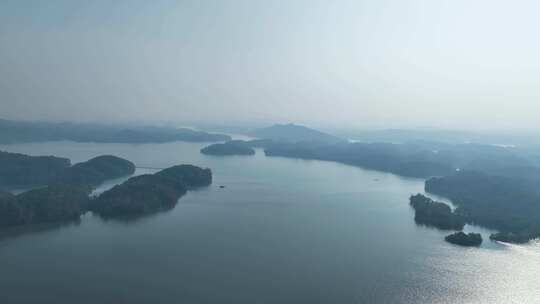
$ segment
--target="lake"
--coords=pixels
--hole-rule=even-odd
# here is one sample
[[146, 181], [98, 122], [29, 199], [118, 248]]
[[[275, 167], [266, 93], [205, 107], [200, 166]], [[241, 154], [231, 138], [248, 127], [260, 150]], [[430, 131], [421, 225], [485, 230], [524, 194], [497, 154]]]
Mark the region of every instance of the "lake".
[[[9, 231], [0, 238], [0, 303], [294, 303], [540, 303], [540, 244], [504, 245], [489, 241], [489, 230], [467, 226], [466, 230], [483, 232], [484, 242], [480, 248], [464, 248], [446, 243], [443, 239], [447, 232], [416, 225], [413, 212], [408, 203], [409, 195], [423, 191], [423, 181], [331, 162], [299, 160], [265, 156], [260, 149], [255, 156], [218, 157], [201, 155], [198, 150], [206, 144], [180, 142], [161, 144], [108, 144], [53, 142], [0, 146], [0, 150], [36, 155], [52, 155], [70, 158], [75, 163], [102, 154], [112, 154], [132, 160], [138, 167], [136, 174], [155, 172], [155, 169], [185, 163], [211, 168], [214, 176], [213, 186], [187, 193], [173, 210], [129, 221], [103, 220], [88, 213], [77, 223], [38, 227], [30, 231]], [[95, 193], [103, 192], [121, 179], [103, 184]]]

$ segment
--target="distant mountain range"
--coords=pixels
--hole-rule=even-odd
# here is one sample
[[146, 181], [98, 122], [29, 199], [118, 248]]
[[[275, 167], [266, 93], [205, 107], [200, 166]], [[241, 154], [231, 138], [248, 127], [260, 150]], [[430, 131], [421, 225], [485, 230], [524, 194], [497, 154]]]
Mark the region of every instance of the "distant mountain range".
[[178, 141], [199, 142], [209, 142], [226, 141], [231, 139], [229, 135], [210, 133], [184, 128], [156, 127], [146, 127], [114, 126], [94, 124], [62, 123], [36, 122], [15, 121], [7, 120], [0, 120], [0, 144], [31, 142], [57, 141], [66, 140], [80, 142], [117, 143], [154, 143]]
[[513, 130], [486, 131], [441, 129], [429, 128], [414, 128], [410, 129], [391, 129], [369, 130], [334, 130], [333, 133], [341, 137], [363, 142], [378, 142], [405, 143], [411, 141], [434, 141], [455, 144], [470, 143], [503, 145], [510, 146], [522, 146], [540, 143], [538, 132], [522, 130], [523, 131]]
[[338, 137], [313, 129], [303, 126], [294, 124], [276, 124], [272, 126], [264, 128], [256, 129], [250, 132], [249, 135], [255, 137], [262, 139], [267, 139], [282, 142], [290, 142], [288, 143], [302, 142], [335, 143], [344, 142], [344, 140]]

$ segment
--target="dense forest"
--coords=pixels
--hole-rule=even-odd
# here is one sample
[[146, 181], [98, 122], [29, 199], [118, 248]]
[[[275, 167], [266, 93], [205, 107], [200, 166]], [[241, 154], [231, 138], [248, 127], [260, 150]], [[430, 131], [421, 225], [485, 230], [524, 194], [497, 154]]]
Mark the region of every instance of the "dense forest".
[[[129, 215], [141, 215], [174, 207], [178, 199], [190, 189], [210, 185], [212, 181], [212, 174], [210, 169], [204, 169], [190, 165], [181, 165], [168, 168], [151, 175], [143, 175], [131, 178], [96, 197], [88, 197], [92, 190], [106, 180], [131, 175], [135, 172], [135, 165], [129, 161], [121, 158], [109, 155], [104, 155], [68, 167], [62, 166], [51, 178], [44, 178], [39, 181], [45, 185], [16, 195], [6, 192], [0, 192], [0, 227], [17, 226], [44, 223], [52, 223], [76, 220], [87, 211], [91, 211], [103, 217], [113, 217]], [[22, 158], [24, 166], [29, 162], [41, 162], [41, 159], [18, 154], [10, 157]], [[69, 165], [69, 160], [59, 159], [63, 165]], [[15, 172], [22, 170], [20, 166]], [[59, 161], [52, 157], [53, 162]], [[44, 176], [43, 172], [35, 171]]]
[[30, 156], [16, 153], [0, 152], [0, 186], [4, 186], [11, 185], [15, 186], [26, 185], [41, 185], [49, 183], [59, 178], [71, 164], [69, 159], [50, 156]]
[[423, 225], [435, 227], [444, 230], [462, 230], [465, 224], [465, 220], [459, 215], [454, 213], [448, 205], [440, 202], [436, 202], [429, 198], [420, 194], [410, 196], [410, 205], [415, 211], [415, 222]]
[[460, 231], [449, 235], [445, 237], [445, 241], [446, 241], [450, 243], [462, 246], [480, 246], [483, 240], [481, 234], [475, 233], [470, 233], [466, 234], [466, 233]]
[[84, 162], [78, 163], [72, 166], [69, 159], [50, 156], [30, 156], [21, 154], [4, 152], [0, 151], [0, 187], [19, 186], [34, 186], [54, 184], [58, 184], [85, 185], [94, 186], [99, 184], [106, 180], [133, 174], [135, 170], [135, 165], [127, 160], [108, 155], [99, 156]]
[[149, 174], [133, 177], [121, 184], [116, 186], [100, 195], [99, 197], [91, 200], [89, 209], [95, 213], [107, 218], [114, 217], [136, 215], [141, 215], [158, 211], [168, 210], [175, 206], [179, 198], [185, 194], [189, 189], [206, 186], [212, 184], [212, 174], [210, 169], [204, 169], [190, 165], [181, 165], [168, 168], [154, 174]]
[[243, 141], [229, 141], [225, 143], [219, 143], [210, 145], [200, 150], [201, 154], [212, 155], [224, 155], [222, 156], [231, 155], [255, 155], [255, 150], [251, 147], [250, 147], [248, 143]]
[[0, 193], [0, 227], [56, 222], [74, 220], [78, 219], [84, 211], [88, 202], [88, 190], [86, 187], [63, 185], [57, 184], [28, 191], [17, 195], [13, 195], [9, 193]]
[[505, 148], [487, 145], [465, 144], [459, 144], [455, 145], [430, 142], [410, 142], [403, 144], [381, 143], [345, 143], [329, 145], [325, 144], [298, 142], [300, 143], [275, 143], [266, 147], [265, 152], [267, 156], [277, 156], [334, 161], [376, 170], [394, 173], [399, 175], [423, 178], [449, 175], [458, 170], [466, 169], [487, 172], [493, 172], [504, 175], [515, 175], [529, 169], [529, 174], [540, 174], [540, 170], [533, 168], [531, 169], [529, 160], [514, 153], [510, 150]]
[[425, 191], [450, 198], [457, 207], [455, 212], [461, 216], [468, 222], [499, 230], [500, 233], [492, 235], [492, 239], [504, 241], [518, 242], [524, 242], [540, 236], [540, 191], [536, 180], [532, 179], [510, 177], [489, 175], [485, 173], [478, 172], [464, 171], [449, 176], [433, 178], [426, 181]]
[[[289, 157], [333, 161], [401, 175], [426, 179], [426, 191], [446, 197], [452, 200], [458, 207], [454, 214], [462, 218], [464, 222], [481, 225], [501, 232], [491, 235], [491, 239], [512, 242], [524, 242], [540, 236], [540, 192], [537, 186], [540, 182], [540, 168], [536, 167], [530, 160], [512, 149], [491, 145], [467, 144], [450, 144], [434, 142], [415, 141], [401, 144], [381, 143], [352, 143], [326, 144], [301, 142], [295, 143], [273, 142], [265, 147], [265, 155], [270, 156]], [[427, 211], [432, 212], [442, 218], [449, 219], [447, 208], [438, 205], [428, 204]], [[420, 206], [417, 211], [417, 221], [424, 224], [433, 225], [422, 213]], [[446, 221], [445, 226], [451, 227], [453, 225]]]

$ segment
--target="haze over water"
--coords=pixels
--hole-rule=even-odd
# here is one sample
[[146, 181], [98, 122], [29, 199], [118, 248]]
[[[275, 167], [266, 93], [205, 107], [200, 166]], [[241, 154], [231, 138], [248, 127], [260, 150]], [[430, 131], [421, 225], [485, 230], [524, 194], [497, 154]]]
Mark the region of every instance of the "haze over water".
[[[198, 150], [206, 144], [179, 143], [131, 145], [57, 142], [0, 146], [0, 150], [36, 155], [53, 155], [71, 158], [72, 162], [83, 161], [100, 154], [112, 154], [129, 159], [141, 167], [160, 168], [182, 163], [188, 163], [212, 169], [215, 178], [212, 186], [187, 193], [173, 210], [129, 221], [103, 220], [88, 214], [79, 223], [52, 228], [33, 233], [4, 235], [0, 240], [0, 280], [2, 303], [56, 303], [60, 297], [64, 303], [389, 303], [539, 303], [540, 244], [502, 246], [487, 240], [488, 231], [474, 227], [465, 230], [482, 231], [485, 240], [481, 248], [464, 248], [445, 243], [443, 237], [448, 233], [415, 225], [413, 212], [408, 203], [409, 195], [423, 191], [423, 181], [330, 162], [265, 157], [260, 149], [254, 157], [213, 157], [200, 154]], [[154, 171], [150, 169], [138, 169], [137, 174]]]

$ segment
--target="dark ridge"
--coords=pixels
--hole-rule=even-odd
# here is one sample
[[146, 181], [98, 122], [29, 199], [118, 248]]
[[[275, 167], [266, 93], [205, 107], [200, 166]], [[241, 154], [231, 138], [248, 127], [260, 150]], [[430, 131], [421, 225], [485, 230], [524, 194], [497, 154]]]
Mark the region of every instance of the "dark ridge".
[[403, 176], [425, 178], [450, 175], [459, 170], [475, 170], [498, 175], [513, 177], [524, 174], [540, 182], [540, 169], [530, 165], [528, 160], [514, 154], [513, 150], [487, 145], [465, 144], [452, 145], [443, 143], [423, 142], [415, 141], [403, 144], [381, 143], [341, 143], [331, 144], [307, 142], [290, 143], [286, 142], [275, 142], [268, 144], [265, 148], [265, 155], [270, 156], [275, 156], [333, 161], [380, 171], [388, 172]]
[[403, 145], [377, 143], [373, 144], [353, 143], [345, 143], [329, 145], [314, 143], [275, 143], [266, 147], [265, 152], [266, 156], [275, 156], [332, 161], [362, 167], [368, 169], [383, 171], [405, 176], [426, 178], [427, 177], [450, 174], [455, 171], [454, 167], [443, 160], [439, 160], [432, 157], [428, 157], [422, 153], [417, 152], [415, 148]]

